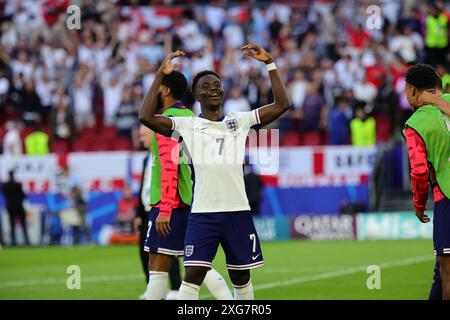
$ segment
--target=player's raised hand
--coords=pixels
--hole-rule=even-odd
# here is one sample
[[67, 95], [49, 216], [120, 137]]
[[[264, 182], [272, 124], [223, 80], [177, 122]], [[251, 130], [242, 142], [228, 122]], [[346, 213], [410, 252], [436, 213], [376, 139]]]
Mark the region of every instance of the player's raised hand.
[[423, 223], [427, 223], [431, 221], [430, 220], [429, 216], [425, 214], [423, 210], [420, 210], [416, 209], [416, 215], [419, 220]]
[[267, 64], [273, 63], [273, 59], [271, 55], [263, 48], [255, 44], [248, 44], [242, 47], [241, 48], [242, 52], [246, 55], [251, 57], [259, 61], [261, 61]]
[[157, 219], [156, 217], [155, 226], [156, 230], [159, 235], [166, 236], [170, 233], [170, 216], [163, 216], [159, 214], [158, 215]]
[[177, 63], [172, 64], [173, 59], [174, 59], [181, 56], [185, 56], [185, 55], [184, 51], [178, 50], [169, 55], [163, 62], [159, 69], [159, 71], [166, 75], [168, 75], [181, 66], [181, 63], [177, 62]]

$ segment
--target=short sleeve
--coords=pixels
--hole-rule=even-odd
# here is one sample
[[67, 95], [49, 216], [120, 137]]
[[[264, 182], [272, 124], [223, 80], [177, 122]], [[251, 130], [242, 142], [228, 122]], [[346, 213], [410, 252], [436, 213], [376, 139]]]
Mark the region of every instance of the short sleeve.
[[193, 124], [193, 117], [169, 117], [170, 120], [171, 118], [172, 124], [172, 128], [170, 128], [174, 131], [180, 131], [184, 129], [189, 129]]
[[260, 124], [259, 114], [258, 109], [256, 109], [251, 111], [245, 112], [237, 112], [236, 115], [239, 120], [240, 123], [243, 128], [250, 128], [256, 125]]

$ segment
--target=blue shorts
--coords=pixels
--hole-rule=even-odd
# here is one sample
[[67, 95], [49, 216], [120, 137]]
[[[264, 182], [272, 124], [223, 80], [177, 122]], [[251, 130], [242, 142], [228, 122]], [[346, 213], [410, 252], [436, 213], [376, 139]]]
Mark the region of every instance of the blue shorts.
[[254, 224], [252, 216], [249, 211], [235, 212], [191, 213], [189, 217], [185, 240], [185, 245], [184, 266], [200, 266], [211, 267], [212, 262], [216, 254], [219, 244], [221, 244], [226, 257], [227, 268], [234, 270], [245, 270], [258, 267], [264, 264], [259, 239]]
[[433, 218], [433, 239], [434, 249], [435, 255], [446, 255], [450, 254], [450, 199], [444, 197], [444, 199], [439, 201], [435, 203]]
[[173, 210], [170, 222], [171, 232], [166, 236], [162, 236], [157, 233], [155, 225], [155, 221], [159, 212], [159, 208], [153, 207], [149, 214], [149, 218], [147, 235], [144, 246], [144, 251], [152, 253], [159, 253], [168, 255], [179, 256], [184, 255], [184, 241], [188, 219], [190, 211], [190, 207]]

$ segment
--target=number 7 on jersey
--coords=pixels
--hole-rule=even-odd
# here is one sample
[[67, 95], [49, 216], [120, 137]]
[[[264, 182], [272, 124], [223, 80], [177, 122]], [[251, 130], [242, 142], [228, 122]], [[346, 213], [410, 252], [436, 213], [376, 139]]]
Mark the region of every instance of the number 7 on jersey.
[[216, 142], [219, 143], [219, 150], [218, 154], [221, 155], [222, 155], [224, 140], [224, 138], [216, 138]]

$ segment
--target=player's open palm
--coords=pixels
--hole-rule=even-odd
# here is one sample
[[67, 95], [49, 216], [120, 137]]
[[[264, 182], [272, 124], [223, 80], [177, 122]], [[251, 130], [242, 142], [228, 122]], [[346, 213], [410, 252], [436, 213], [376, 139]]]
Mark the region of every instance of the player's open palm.
[[155, 224], [156, 230], [159, 235], [166, 236], [170, 233], [170, 216], [168, 216], [158, 215], [158, 216], [156, 219]]
[[175, 58], [186, 55], [183, 51], [179, 50], [178, 50], [172, 53], [165, 59], [160, 67], [159, 71], [166, 75], [168, 75], [181, 66], [181, 63], [177, 62], [178, 63], [172, 63]]
[[263, 48], [255, 44], [248, 44], [242, 47], [241, 48], [242, 52], [246, 55], [251, 57], [259, 61], [261, 61], [265, 63], [269, 63], [273, 62], [273, 59], [269, 53]]

